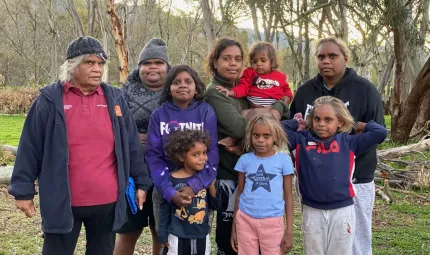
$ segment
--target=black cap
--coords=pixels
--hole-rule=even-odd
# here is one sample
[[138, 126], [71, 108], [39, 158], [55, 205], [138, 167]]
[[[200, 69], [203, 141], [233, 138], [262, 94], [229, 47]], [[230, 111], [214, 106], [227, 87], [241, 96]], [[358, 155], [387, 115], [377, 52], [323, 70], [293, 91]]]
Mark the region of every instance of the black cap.
[[97, 55], [102, 58], [102, 59], [107, 60], [107, 56], [103, 49], [102, 45], [101, 44], [98, 40], [94, 38], [89, 36], [84, 36], [86, 37], [80, 37], [72, 41], [68, 46], [67, 51], [67, 55], [66, 60], [71, 59], [82, 55], [89, 54], [93, 54]]

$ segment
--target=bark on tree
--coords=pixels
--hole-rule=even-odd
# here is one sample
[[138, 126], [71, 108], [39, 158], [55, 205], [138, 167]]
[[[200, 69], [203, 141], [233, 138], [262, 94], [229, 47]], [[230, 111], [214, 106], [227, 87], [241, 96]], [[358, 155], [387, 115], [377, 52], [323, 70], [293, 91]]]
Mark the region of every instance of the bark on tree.
[[214, 40], [214, 32], [212, 18], [212, 14], [210, 6], [208, 0], [200, 0], [200, 4], [202, 9], [203, 17], [204, 29], [206, 36], [208, 47], [208, 53], [212, 48], [212, 47]]
[[393, 67], [394, 65], [395, 59], [394, 55], [392, 56], [391, 56], [384, 70], [383, 76], [379, 82], [378, 91], [381, 96], [384, 94], [385, 88], [391, 76]]
[[343, 39], [346, 43], [348, 40], [348, 28], [347, 11], [346, 4], [347, 6], [348, 2], [347, 0], [341, 0], [339, 1], [340, 17], [340, 26], [339, 37]]
[[78, 37], [80, 36], [84, 36], [83, 26], [82, 25], [81, 20], [76, 9], [75, 5], [73, 0], [68, 0], [68, 1], [70, 12], [74, 22], [76, 31]]
[[52, 37], [51, 40], [52, 46], [51, 59], [50, 57], [51, 65], [51, 72], [50, 70], [52, 80], [57, 80], [58, 78], [58, 70], [57, 57], [57, 53], [58, 35], [54, 20], [52, 9], [53, 5], [53, 0], [49, 0], [45, 2], [47, 10], [48, 16], [48, 20], [49, 30]]
[[[99, 6], [97, 1], [94, 1], [95, 5], [95, 12], [97, 13], [97, 17], [100, 25], [100, 30], [102, 34], [102, 38], [103, 48], [109, 59], [110, 55], [110, 52], [108, 48], [109, 44], [107, 29], [107, 23], [105, 20], [106, 16], [101, 13], [106, 13], [105, 6], [103, 4]], [[107, 61], [104, 67], [104, 71], [102, 79], [103, 82], [108, 82], [109, 72], [109, 61]]]
[[254, 39], [258, 41], [261, 41], [261, 36], [260, 31], [258, 27], [257, 10], [257, 8], [255, 8], [255, 4], [254, 1], [250, 1], [249, 5], [249, 9], [251, 9], [252, 24], [254, 25]]
[[423, 99], [420, 109], [419, 107], [419, 112], [418, 116], [411, 133], [413, 134], [419, 132], [424, 126], [426, 122], [430, 120], [430, 91], [429, 89]]
[[[303, 78], [304, 80], [308, 80], [310, 77], [310, 47], [309, 28], [309, 22], [307, 18], [303, 20], [304, 26], [304, 41], [305, 39], [304, 48], [304, 67]], [[306, 12], [308, 8], [308, 0], [303, 0], [303, 12]]]
[[96, 0], [87, 0], [88, 6], [88, 29], [87, 31], [89, 36], [93, 36], [94, 32], [94, 26], [96, 13], [95, 10]]
[[114, 0], [109, 0], [107, 3], [107, 12], [110, 17], [110, 21], [112, 32], [115, 42], [115, 47], [118, 57], [120, 76], [119, 82], [122, 84], [126, 82], [127, 77], [129, 73], [128, 68], [128, 54], [126, 48], [126, 44], [124, 37], [124, 29], [122, 25], [121, 21], [116, 11]]
[[409, 135], [414, 124], [417, 118], [419, 108], [424, 100], [426, 95], [430, 89], [430, 57], [421, 70], [414, 83], [411, 91], [407, 99], [403, 105], [398, 105], [398, 107], [397, 114], [393, 114], [392, 121], [391, 137], [393, 141], [403, 143], [407, 142]]

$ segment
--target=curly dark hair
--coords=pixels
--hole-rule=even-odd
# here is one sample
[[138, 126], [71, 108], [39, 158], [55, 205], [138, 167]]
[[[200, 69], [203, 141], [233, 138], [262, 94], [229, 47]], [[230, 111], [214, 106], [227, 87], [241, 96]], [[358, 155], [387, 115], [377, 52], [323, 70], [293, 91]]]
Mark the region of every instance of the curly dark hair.
[[187, 130], [179, 130], [169, 135], [167, 142], [164, 147], [164, 150], [169, 160], [177, 165], [182, 165], [183, 163], [179, 161], [179, 157], [183, 156], [193, 147], [194, 147], [196, 142], [204, 144], [209, 148], [210, 139], [208, 133], [203, 131], [195, 130], [191, 130], [185, 129]]
[[164, 84], [162, 94], [160, 100], [160, 104], [163, 104], [164, 102], [173, 100], [170, 88], [174, 80], [179, 73], [185, 72], [189, 73], [192, 78], [194, 81], [196, 88], [197, 93], [194, 97], [194, 99], [199, 101], [203, 101], [205, 96], [206, 87], [199, 77], [196, 71], [190, 67], [186, 65], [179, 65], [172, 67], [167, 74], [166, 80]]

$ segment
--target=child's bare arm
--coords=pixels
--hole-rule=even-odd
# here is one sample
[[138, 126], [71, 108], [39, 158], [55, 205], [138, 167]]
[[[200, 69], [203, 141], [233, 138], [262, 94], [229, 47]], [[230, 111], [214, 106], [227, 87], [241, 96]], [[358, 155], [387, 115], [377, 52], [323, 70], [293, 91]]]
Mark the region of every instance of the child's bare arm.
[[238, 246], [237, 240], [236, 225], [236, 216], [238, 209], [239, 200], [240, 196], [243, 192], [245, 183], [245, 173], [241, 172], [238, 172], [238, 183], [236, 196], [235, 200], [235, 204], [234, 211], [232, 229], [231, 240], [230, 240], [233, 250], [237, 252]]
[[293, 206], [292, 185], [292, 178], [293, 174], [289, 175], [283, 176], [283, 187], [285, 204], [286, 220], [286, 225], [287, 225], [281, 245], [282, 254], [288, 252], [292, 249], [293, 245], [293, 216], [294, 210]]

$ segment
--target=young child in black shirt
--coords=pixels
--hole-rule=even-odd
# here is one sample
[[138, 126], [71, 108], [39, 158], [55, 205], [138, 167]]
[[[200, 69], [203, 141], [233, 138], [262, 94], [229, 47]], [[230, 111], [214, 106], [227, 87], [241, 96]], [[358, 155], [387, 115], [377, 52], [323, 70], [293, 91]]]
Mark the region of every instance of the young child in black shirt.
[[[200, 190], [194, 197], [189, 197], [192, 201], [191, 204], [185, 207], [178, 207], [173, 203], [169, 204], [167, 201], [163, 200], [160, 207], [160, 218], [158, 234], [158, 240], [164, 250], [168, 248], [167, 255], [209, 255], [211, 252], [211, 244], [209, 236], [210, 229], [209, 218], [209, 208], [216, 210], [219, 206], [216, 197], [216, 192], [214, 182], [208, 188]], [[187, 185], [187, 181], [196, 173], [207, 167], [206, 163], [208, 159], [207, 150], [209, 143], [209, 137], [205, 132], [194, 130], [178, 130], [170, 135], [167, 143], [164, 149], [166, 154], [170, 160], [180, 166], [176, 171], [170, 173], [169, 180], [177, 190]]]

